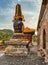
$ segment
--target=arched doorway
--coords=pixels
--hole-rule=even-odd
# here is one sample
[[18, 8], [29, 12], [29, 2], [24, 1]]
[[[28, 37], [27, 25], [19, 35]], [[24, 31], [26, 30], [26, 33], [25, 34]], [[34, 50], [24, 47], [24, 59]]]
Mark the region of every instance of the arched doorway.
[[43, 49], [46, 49], [46, 33], [44, 28], [43, 33]]

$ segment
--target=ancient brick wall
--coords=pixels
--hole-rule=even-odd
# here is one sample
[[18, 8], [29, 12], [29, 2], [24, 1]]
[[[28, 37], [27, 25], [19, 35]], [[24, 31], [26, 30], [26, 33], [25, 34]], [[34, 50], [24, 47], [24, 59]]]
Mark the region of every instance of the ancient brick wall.
[[40, 25], [40, 28], [38, 30], [38, 43], [41, 49], [42, 47], [43, 49], [43, 32], [45, 29], [46, 39], [46, 49], [48, 49], [48, 5], [47, 3], [44, 14], [39, 25]]

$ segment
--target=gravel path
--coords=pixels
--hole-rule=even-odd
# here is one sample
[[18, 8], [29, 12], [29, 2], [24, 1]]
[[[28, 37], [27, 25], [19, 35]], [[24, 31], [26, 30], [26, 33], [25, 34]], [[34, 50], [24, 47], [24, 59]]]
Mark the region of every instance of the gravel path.
[[36, 53], [33, 52], [31, 55], [24, 57], [26, 56], [22, 57], [10, 56], [4, 55], [0, 57], [0, 65], [48, 65], [48, 64], [45, 63], [43, 58], [39, 58]]

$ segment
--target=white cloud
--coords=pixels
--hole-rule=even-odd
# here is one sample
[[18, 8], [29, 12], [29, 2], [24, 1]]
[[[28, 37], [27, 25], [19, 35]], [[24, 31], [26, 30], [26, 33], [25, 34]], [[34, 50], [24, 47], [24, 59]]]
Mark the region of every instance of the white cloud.
[[17, 1], [22, 1], [20, 0], [19, 0]]
[[23, 14], [28, 15], [34, 15], [35, 13], [36, 12], [28, 11], [23, 11]]
[[[31, 12], [29, 11], [24, 13], [26, 14], [33, 15], [27, 19], [26, 20], [24, 23], [25, 27], [35, 28], [36, 30], [37, 27], [39, 15], [39, 13], [35, 12]], [[41, 10], [37, 11], [40, 12], [40, 11]], [[28, 12], [29, 12], [29, 13], [28, 14]]]
[[24, 23], [25, 27], [35, 28], [36, 30], [37, 27], [38, 17], [31, 17], [30, 19], [25, 22]]
[[[11, 4], [8, 4], [8, 8], [5, 9], [4, 8], [0, 8], [0, 16], [6, 16], [6, 18], [4, 19], [4, 21], [7, 21], [3, 23], [0, 23], [0, 28], [7, 28], [8, 29], [9, 28], [9, 29], [13, 29], [12, 22], [11, 22], [13, 18], [15, 12], [16, 0], [11, 0], [12, 3]], [[39, 4], [41, 4], [40, 0], [32, 0], [32, 2], [34, 2], [35, 6], [38, 8], [36, 9], [37, 11], [27, 11], [27, 10], [25, 10], [23, 11], [24, 16], [28, 16], [28, 18], [26, 20], [25, 24], [24, 24], [25, 26], [29, 26], [30, 28], [37, 28], [37, 23], [38, 23], [38, 16], [39, 16], [39, 12], [40, 12], [40, 5]], [[18, 0], [18, 1], [21, 1], [21, 0]], [[30, 16], [30, 17], [29, 17]], [[6, 23], [7, 22], [7, 23]]]
[[0, 15], [5, 15], [6, 16], [15, 14], [14, 13], [14, 9], [8, 8], [6, 9], [0, 8]]
[[13, 31], [13, 24], [11, 22], [7, 23], [8, 22], [3, 22], [1, 23], [0, 24], [0, 29], [12, 29]]
[[38, 3], [43, 0], [17, 0], [20, 2], [29, 2]]

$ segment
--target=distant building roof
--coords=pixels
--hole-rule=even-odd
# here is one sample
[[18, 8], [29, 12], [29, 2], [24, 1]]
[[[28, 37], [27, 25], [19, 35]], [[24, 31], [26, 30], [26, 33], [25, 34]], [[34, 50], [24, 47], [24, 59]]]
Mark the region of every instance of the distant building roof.
[[25, 28], [24, 28], [23, 32], [26, 33], [30, 32], [31, 33], [35, 32], [35, 29], [31, 29], [27, 27]]

